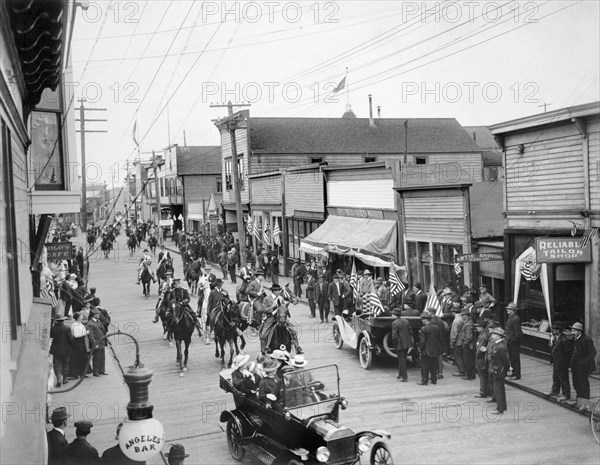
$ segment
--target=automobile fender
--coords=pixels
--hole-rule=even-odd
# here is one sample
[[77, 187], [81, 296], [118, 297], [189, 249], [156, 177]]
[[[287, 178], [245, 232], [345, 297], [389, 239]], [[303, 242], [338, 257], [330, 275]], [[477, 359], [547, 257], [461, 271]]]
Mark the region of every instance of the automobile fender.
[[365, 338], [367, 342], [368, 347], [372, 350], [374, 347], [371, 341], [371, 337], [368, 331], [364, 330], [363, 330], [359, 338], [359, 343], [361, 338]]
[[343, 342], [353, 349], [356, 349], [358, 346], [358, 336], [353, 327], [341, 316], [336, 315], [334, 318], [335, 323], [337, 323]]
[[220, 417], [220, 422], [224, 423], [231, 419], [237, 424], [241, 432], [243, 437], [248, 437], [253, 435], [255, 431], [250, 422], [243, 413], [236, 409], [232, 411], [225, 410], [221, 412]]

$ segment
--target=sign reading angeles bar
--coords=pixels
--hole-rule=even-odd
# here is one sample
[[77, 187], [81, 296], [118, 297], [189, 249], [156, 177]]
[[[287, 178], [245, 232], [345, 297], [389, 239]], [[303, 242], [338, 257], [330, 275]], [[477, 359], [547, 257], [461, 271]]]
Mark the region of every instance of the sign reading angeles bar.
[[581, 247], [582, 238], [568, 237], [553, 237], [551, 238], [536, 238], [535, 243], [537, 261], [545, 263], [562, 263], [585, 262], [592, 262], [590, 240], [585, 247]]

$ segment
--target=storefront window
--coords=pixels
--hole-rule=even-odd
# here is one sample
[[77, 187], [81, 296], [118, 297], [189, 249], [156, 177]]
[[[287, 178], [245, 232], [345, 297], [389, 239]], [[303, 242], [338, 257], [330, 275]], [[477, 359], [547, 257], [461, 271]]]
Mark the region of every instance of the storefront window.
[[456, 274], [454, 266], [454, 254], [462, 254], [462, 246], [454, 245], [434, 244], [434, 270], [435, 284], [439, 287], [444, 286], [446, 282], [451, 281], [460, 285], [463, 285], [463, 274], [461, 270], [460, 276]]

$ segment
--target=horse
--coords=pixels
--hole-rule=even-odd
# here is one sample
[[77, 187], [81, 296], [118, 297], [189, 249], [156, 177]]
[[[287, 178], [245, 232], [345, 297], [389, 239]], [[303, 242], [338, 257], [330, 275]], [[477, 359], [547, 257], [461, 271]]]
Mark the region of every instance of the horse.
[[137, 242], [137, 246], [140, 247], [143, 239], [143, 234], [140, 228], [139, 228], [135, 230], [135, 235]]
[[185, 274], [185, 278], [188, 284], [188, 286], [192, 294], [196, 294], [198, 289], [198, 283], [199, 279], [202, 274], [205, 263], [204, 259], [200, 258], [191, 263], [186, 267]]
[[147, 241], [149, 247], [152, 252], [153, 255], [157, 254], [156, 253], [156, 248], [158, 241], [156, 237], [152, 235], [152, 236], [149, 237]]
[[171, 307], [165, 297], [164, 291], [159, 297], [155, 308], [159, 309], [159, 316], [163, 329], [163, 340], [168, 340], [170, 348], [173, 346], [173, 339], [170, 327], [172, 323], [172, 318], [173, 316]]
[[298, 303], [298, 298], [289, 290], [288, 283], [282, 290], [281, 296], [284, 302], [277, 307], [277, 311], [275, 315], [271, 314], [265, 319], [259, 332], [260, 333], [261, 351], [264, 353], [269, 353], [276, 349], [281, 349], [283, 346], [290, 353], [293, 344], [293, 340], [289, 328], [290, 324], [288, 320], [289, 314], [288, 303], [285, 302], [290, 302], [294, 305]]
[[131, 234], [128, 239], [127, 244], [128, 247], [130, 252], [130, 256], [132, 256], [135, 254], [137, 246], [137, 240], [135, 236], [136, 235]]
[[[237, 341], [240, 319], [239, 311], [236, 304], [228, 299], [219, 301], [217, 308], [213, 309], [214, 314], [211, 314], [210, 320], [213, 322], [215, 346], [215, 357], [221, 359], [221, 368], [225, 369], [225, 352], [224, 348], [226, 341], [229, 345], [230, 351], [230, 357], [226, 368], [231, 368], [234, 353], [239, 354], [240, 350], [237, 345]], [[241, 351], [245, 346], [245, 340], [242, 339]]]
[[150, 293], [150, 284], [152, 280], [152, 275], [148, 266], [143, 266], [143, 268], [141, 272], [141, 279], [143, 290], [144, 295], [145, 297], [149, 297]]
[[91, 231], [87, 234], [87, 238], [88, 250], [94, 249], [93, 248], [97, 239], [97, 236]]
[[[170, 331], [173, 337], [177, 351], [177, 357], [176, 362], [179, 366], [180, 373], [178, 377], [183, 377], [185, 372], [187, 372], [188, 353], [192, 335], [196, 327], [192, 318], [181, 304], [175, 304], [173, 307], [173, 323], [171, 326]], [[185, 345], [182, 358], [182, 349], [181, 345], [182, 341]]]
[[172, 262], [174, 261], [170, 258], [164, 258], [160, 264], [157, 270], [157, 275], [159, 283], [159, 288], [163, 282], [167, 279], [166, 273], [169, 271], [174, 275], [174, 268]]
[[105, 256], [105, 258], [109, 258], [109, 254], [112, 249], [113, 246], [111, 241], [110, 241], [108, 237], [104, 237], [101, 244], [101, 249], [103, 252]]

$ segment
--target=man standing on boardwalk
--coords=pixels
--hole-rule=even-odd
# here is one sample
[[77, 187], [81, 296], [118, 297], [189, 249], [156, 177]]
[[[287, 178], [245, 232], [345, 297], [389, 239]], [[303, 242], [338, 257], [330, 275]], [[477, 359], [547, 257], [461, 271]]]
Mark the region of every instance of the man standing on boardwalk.
[[506, 336], [506, 341], [510, 362], [512, 369], [512, 375], [507, 379], [514, 380], [519, 380], [521, 377], [520, 350], [522, 337], [521, 321], [517, 313], [517, 306], [514, 302], [510, 302], [506, 308], [508, 315], [505, 332]]
[[[590, 389], [589, 376], [595, 369], [595, 363], [596, 349], [591, 338], [583, 333], [584, 328], [581, 323], [577, 322], [571, 327], [574, 337], [573, 350], [570, 363], [574, 387], [578, 398], [590, 400]], [[585, 405], [579, 403], [579, 410], [586, 410]]]

